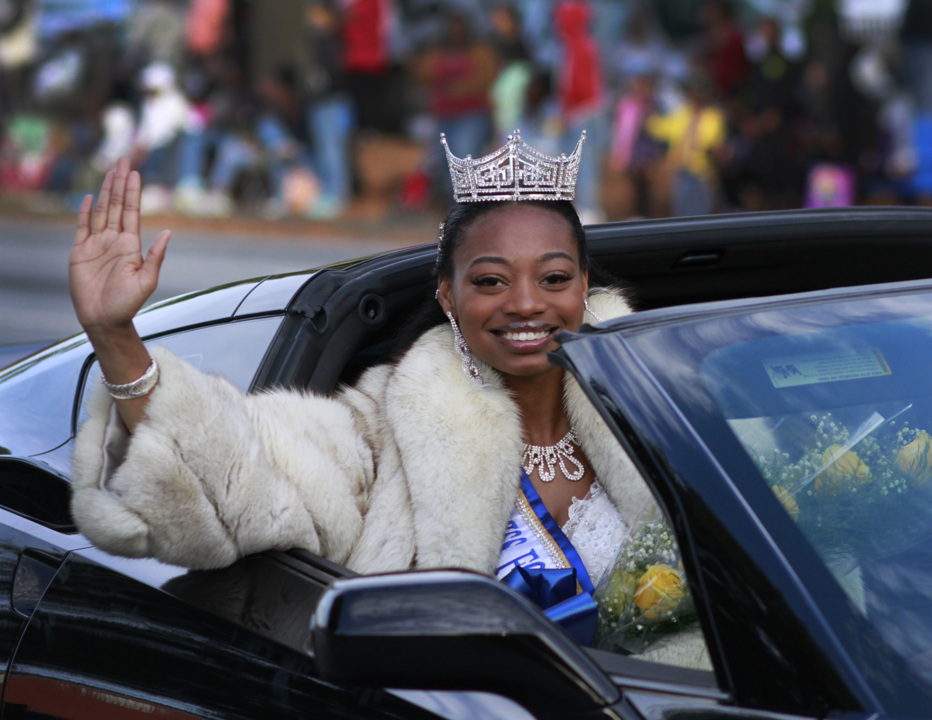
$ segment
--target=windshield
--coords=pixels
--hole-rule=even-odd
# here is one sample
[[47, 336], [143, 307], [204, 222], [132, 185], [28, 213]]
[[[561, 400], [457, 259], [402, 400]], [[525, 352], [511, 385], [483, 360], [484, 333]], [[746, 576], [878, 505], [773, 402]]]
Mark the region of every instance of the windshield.
[[[932, 294], [902, 294], [868, 299], [841, 299], [716, 318], [647, 331], [630, 339], [644, 357], [659, 359], [651, 368], [737, 485], [765, 482], [861, 614], [881, 633], [886, 642], [928, 681], [932, 681], [932, 327]], [[760, 472], [755, 476], [734, 461], [735, 439]], [[786, 533], [776, 526], [769, 528], [779, 543]], [[767, 508], [755, 508], [765, 524], [769, 524]], [[792, 558], [792, 543], [786, 543], [786, 555]]]

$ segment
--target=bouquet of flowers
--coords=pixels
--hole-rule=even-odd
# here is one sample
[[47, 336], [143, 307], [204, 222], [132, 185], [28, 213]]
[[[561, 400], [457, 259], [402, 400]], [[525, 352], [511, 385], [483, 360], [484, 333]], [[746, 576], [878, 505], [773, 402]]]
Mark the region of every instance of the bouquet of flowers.
[[595, 647], [623, 654], [639, 654], [660, 636], [684, 629], [696, 619], [676, 539], [657, 507], [646, 512], [634, 523], [611, 568], [594, 592], [599, 612]]
[[926, 530], [932, 475], [932, 437], [924, 430], [911, 427], [908, 421], [899, 422], [896, 415], [886, 418], [875, 412], [854, 429], [829, 413], [814, 414], [796, 423], [792, 433], [783, 432], [783, 440], [791, 433], [792, 454], [776, 449], [767, 453], [751, 452], [753, 457], [774, 493], [820, 553], [826, 558], [875, 556], [909, 544], [917, 532]]

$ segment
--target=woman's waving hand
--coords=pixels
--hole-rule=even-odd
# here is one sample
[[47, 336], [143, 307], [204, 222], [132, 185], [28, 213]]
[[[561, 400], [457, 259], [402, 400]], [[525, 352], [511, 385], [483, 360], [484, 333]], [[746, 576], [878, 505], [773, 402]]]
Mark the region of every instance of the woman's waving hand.
[[[124, 158], [105, 176], [95, 208], [91, 195], [83, 199], [79, 212], [76, 235], [70, 258], [69, 279], [72, 300], [78, 320], [86, 332], [95, 350], [104, 376], [110, 384], [121, 385], [132, 383], [142, 377], [151, 364], [151, 360], [133, 325], [133, 319], [157, 287], [159, 273], [171, 233], [165, 230], [157, 236], [144, 258], [142, 254], [140, 230], [140, 207], [141, 181], [139, 173], [131, 170], [129, 161]], [[144, 414], [146, 399], [145, 395], [117, 401], [120, 414], [131, 431]]]
[[140, 221], [140, 206], [141, 184], [139, 172], [129, 170], [129, 160], [121, 159], [114, 170], [108, 172], [102, 185], [98, 201], [92, 212], [93, 196], [85, 196], [79, 211], [77, 231], [70, 259], [69, 275], [72, 299], [79, 322], [87, 330], [128, 325], [155, 289], [171, 231], [163, 231], [155, 240], [144, 259], [141, 252]]

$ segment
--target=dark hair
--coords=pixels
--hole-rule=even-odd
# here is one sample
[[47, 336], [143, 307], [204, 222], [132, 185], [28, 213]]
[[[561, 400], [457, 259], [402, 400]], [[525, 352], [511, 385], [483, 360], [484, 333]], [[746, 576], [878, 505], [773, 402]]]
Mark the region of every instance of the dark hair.
[[[435, 277], [452, 277], [454, 268], [453, 257], [464, 237], [467, 229], [480, 217], [490, 212], [515, 205], [513, 201], [483, 201], [454, 204], [443, 223], [434, 273]], [[442, 308], [434, 296], [435, 286], [430, 287], [423, 300], [398, 335], [399, 341], [393, 354], [396, 358], [404, 354], [421, 334], [433, 327], [446, 321]], [[570, 224], [577, 245], [581, 270], [590, 270], [590, 265], [585, 233], [578, 214], [570, 201], [521, 200], [521, 206], [533, 205], [559, 214]]]
[[[438, 255], [435, 273], [437, 277], [453, 277], [453, 257], [467, 230], [478, 218], [495, 210], [514, 206], [518, 203], [512, 201], [483, 201], [458, 203], [451, 208], [443, 224], [438, 250]], [[581, 270], [588, 270], [589, 260], [585, 233], [579, 217], [572, 203], [567, 200], [558, 201], [546, 200], [522, 200], [519, 205], [539, 207], [558, 214], [569, 223], [577, 246]]]

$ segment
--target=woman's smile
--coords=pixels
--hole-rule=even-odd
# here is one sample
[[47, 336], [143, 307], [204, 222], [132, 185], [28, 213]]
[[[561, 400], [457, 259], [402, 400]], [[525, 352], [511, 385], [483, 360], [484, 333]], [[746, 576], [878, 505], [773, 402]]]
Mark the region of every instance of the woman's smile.
[[516, 352], [538, 352], [549, 344], [555, 333], [555, 328], [551, 326], [543, 326], [523, 323], [518, 325], [492, 331], [496, 335], [502, 340], [504, 344]]

